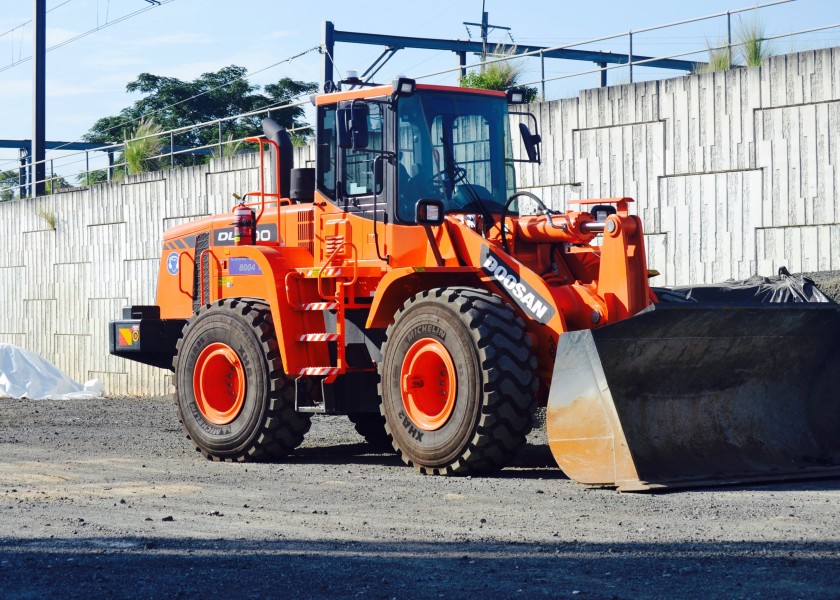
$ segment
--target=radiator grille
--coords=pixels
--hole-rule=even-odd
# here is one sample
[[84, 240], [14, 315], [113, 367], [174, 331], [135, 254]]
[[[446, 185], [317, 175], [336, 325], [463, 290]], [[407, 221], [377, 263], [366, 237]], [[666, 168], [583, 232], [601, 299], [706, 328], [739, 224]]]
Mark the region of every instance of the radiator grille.
[[194, 312], [199, 309], [202, 295], [199, 289], [200, 273], [203, 273], [203, 293], [205, 300], [209, 300], [210, 286], [209, 260], [210, 258], [209, 253], [205, 253], [201, 261], [203, 251], [209, 249], [209, 233], [205, 232], [196, 236], [195, 255], [195, 265], [193, 281], [193, 306]]
[[314, 254], [314, 211], [310, 209], [306, 211], [300, 211], [297, 213], [298, 217], [297, 230], [298, 247], [305, 248]]

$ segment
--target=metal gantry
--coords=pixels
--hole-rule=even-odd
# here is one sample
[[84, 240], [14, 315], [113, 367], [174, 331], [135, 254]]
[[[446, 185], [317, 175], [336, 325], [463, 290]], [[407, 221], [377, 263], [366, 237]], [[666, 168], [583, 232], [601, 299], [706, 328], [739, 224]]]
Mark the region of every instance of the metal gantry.
[[[376, 71], [399, 50], [408, 48], [441, 51], [450, 51], [456, 54], [458, 58], [461, 76], [466, 75], [466, 57], [468, 53], [483, 54], [486, 45], [479, 41], [400, 36], [336, 30], [332, 21], [325, 21], [322, 30], [322, 44], [323, 52], [321, 76], [321, 86], [335, 80], [334, 67], [335, 44], [339, 42], [384, 46], [389, 55], [383, 60], [384, 53], [376, 60]], [[593, 62], [603, 69], [607, 64], [622, 64], [643, 61], [646, 66], [690, 72], [696, 69], [698, 63], [693, 61], [665, 58], [661, 59], [639, 55], [567, 48], [554, 48], [539, 46], [517, 44], [509, 49], [515, 55], [539, 55], [542, 60], [549, 58]], [[601, 86], [607, 86], [606, 71], [602, 71]], [[366, 72], [370, 72], [373, 65]]]

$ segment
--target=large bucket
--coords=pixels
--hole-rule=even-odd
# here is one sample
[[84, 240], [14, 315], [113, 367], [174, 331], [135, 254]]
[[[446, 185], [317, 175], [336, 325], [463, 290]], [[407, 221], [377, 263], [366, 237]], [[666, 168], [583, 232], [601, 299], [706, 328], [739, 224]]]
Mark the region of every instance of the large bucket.
[[734, 306], [661, 303], [630, 319], [595, 330], [566, 333], [560, 337], [547, 410], [547, 435], [554, 458], [569, 477], [584, 484], [617, 486], [623, 492], [667, 486], [690, 486], [840, 475], [840, 308], [831, 304], [777, 304]]

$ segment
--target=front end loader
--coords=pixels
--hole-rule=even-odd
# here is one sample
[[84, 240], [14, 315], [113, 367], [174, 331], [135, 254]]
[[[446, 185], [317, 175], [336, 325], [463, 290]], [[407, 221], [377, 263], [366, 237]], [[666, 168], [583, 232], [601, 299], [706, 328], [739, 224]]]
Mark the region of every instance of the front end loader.
[[[369, 443], [395, 449], [405, 462], [429, 474], [476, 474], [503, 468], [525, 442], [537, 405], [547, 406], [547, 431], [551, 450], [563, 471], [577, 482], [635, 490], [669, 486], [836, 475], [839, 470], [840, 311], [831, 301], [786, 303], [670, 301], [670, 295], [650, 288], [642, 225], [629, 198], [581, 200], [564, 213], [550, 209], [533, 193], [513, 189], [514, 163], [540, 161], [540, 136], [528, 127], [532, 115], [514, 110], [524, 94], [423, 85], [402, 77], [389, 85], [366, 86], [316, 96], [316, 168], [292, 170], [289, 134], [266, 118], [264, 136], [250, 140], [259, 146], [261, 186], [225, 213], [181, 225], [164, 233], [156, 306], [130, 306], [110, 326], [112, 354], [173, 370], [179, 418], [197, 450], [212, 460], [273, 460], [294, 450], [308, 430], [312, 414], [346, 414]], [[509, 114], [522, 116], [516, 143], [524, 144], [524, 159], [514, 159]]]

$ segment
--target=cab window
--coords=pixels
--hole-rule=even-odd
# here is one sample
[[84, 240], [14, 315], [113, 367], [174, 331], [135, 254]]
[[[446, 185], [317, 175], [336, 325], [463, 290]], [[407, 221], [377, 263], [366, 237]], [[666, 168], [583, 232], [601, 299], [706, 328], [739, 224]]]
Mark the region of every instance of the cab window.
[[383, 115], [381, 105], [372, 103], [369, 105], [368, 120], [368, 148], [358, 150], [346, 149], [344, 153], [344, 195], [351, 198], [362, 196], [369, 196], [374, 194], [374, 161], [378, 154], [367, 150], [381, 151], [383, 147]]
[[336, 110], [334, 105], [319, 108], [318, 115], [317, 148], [316, 173], [316, 185], [318, 190], [332, 200], [336, 200]]

